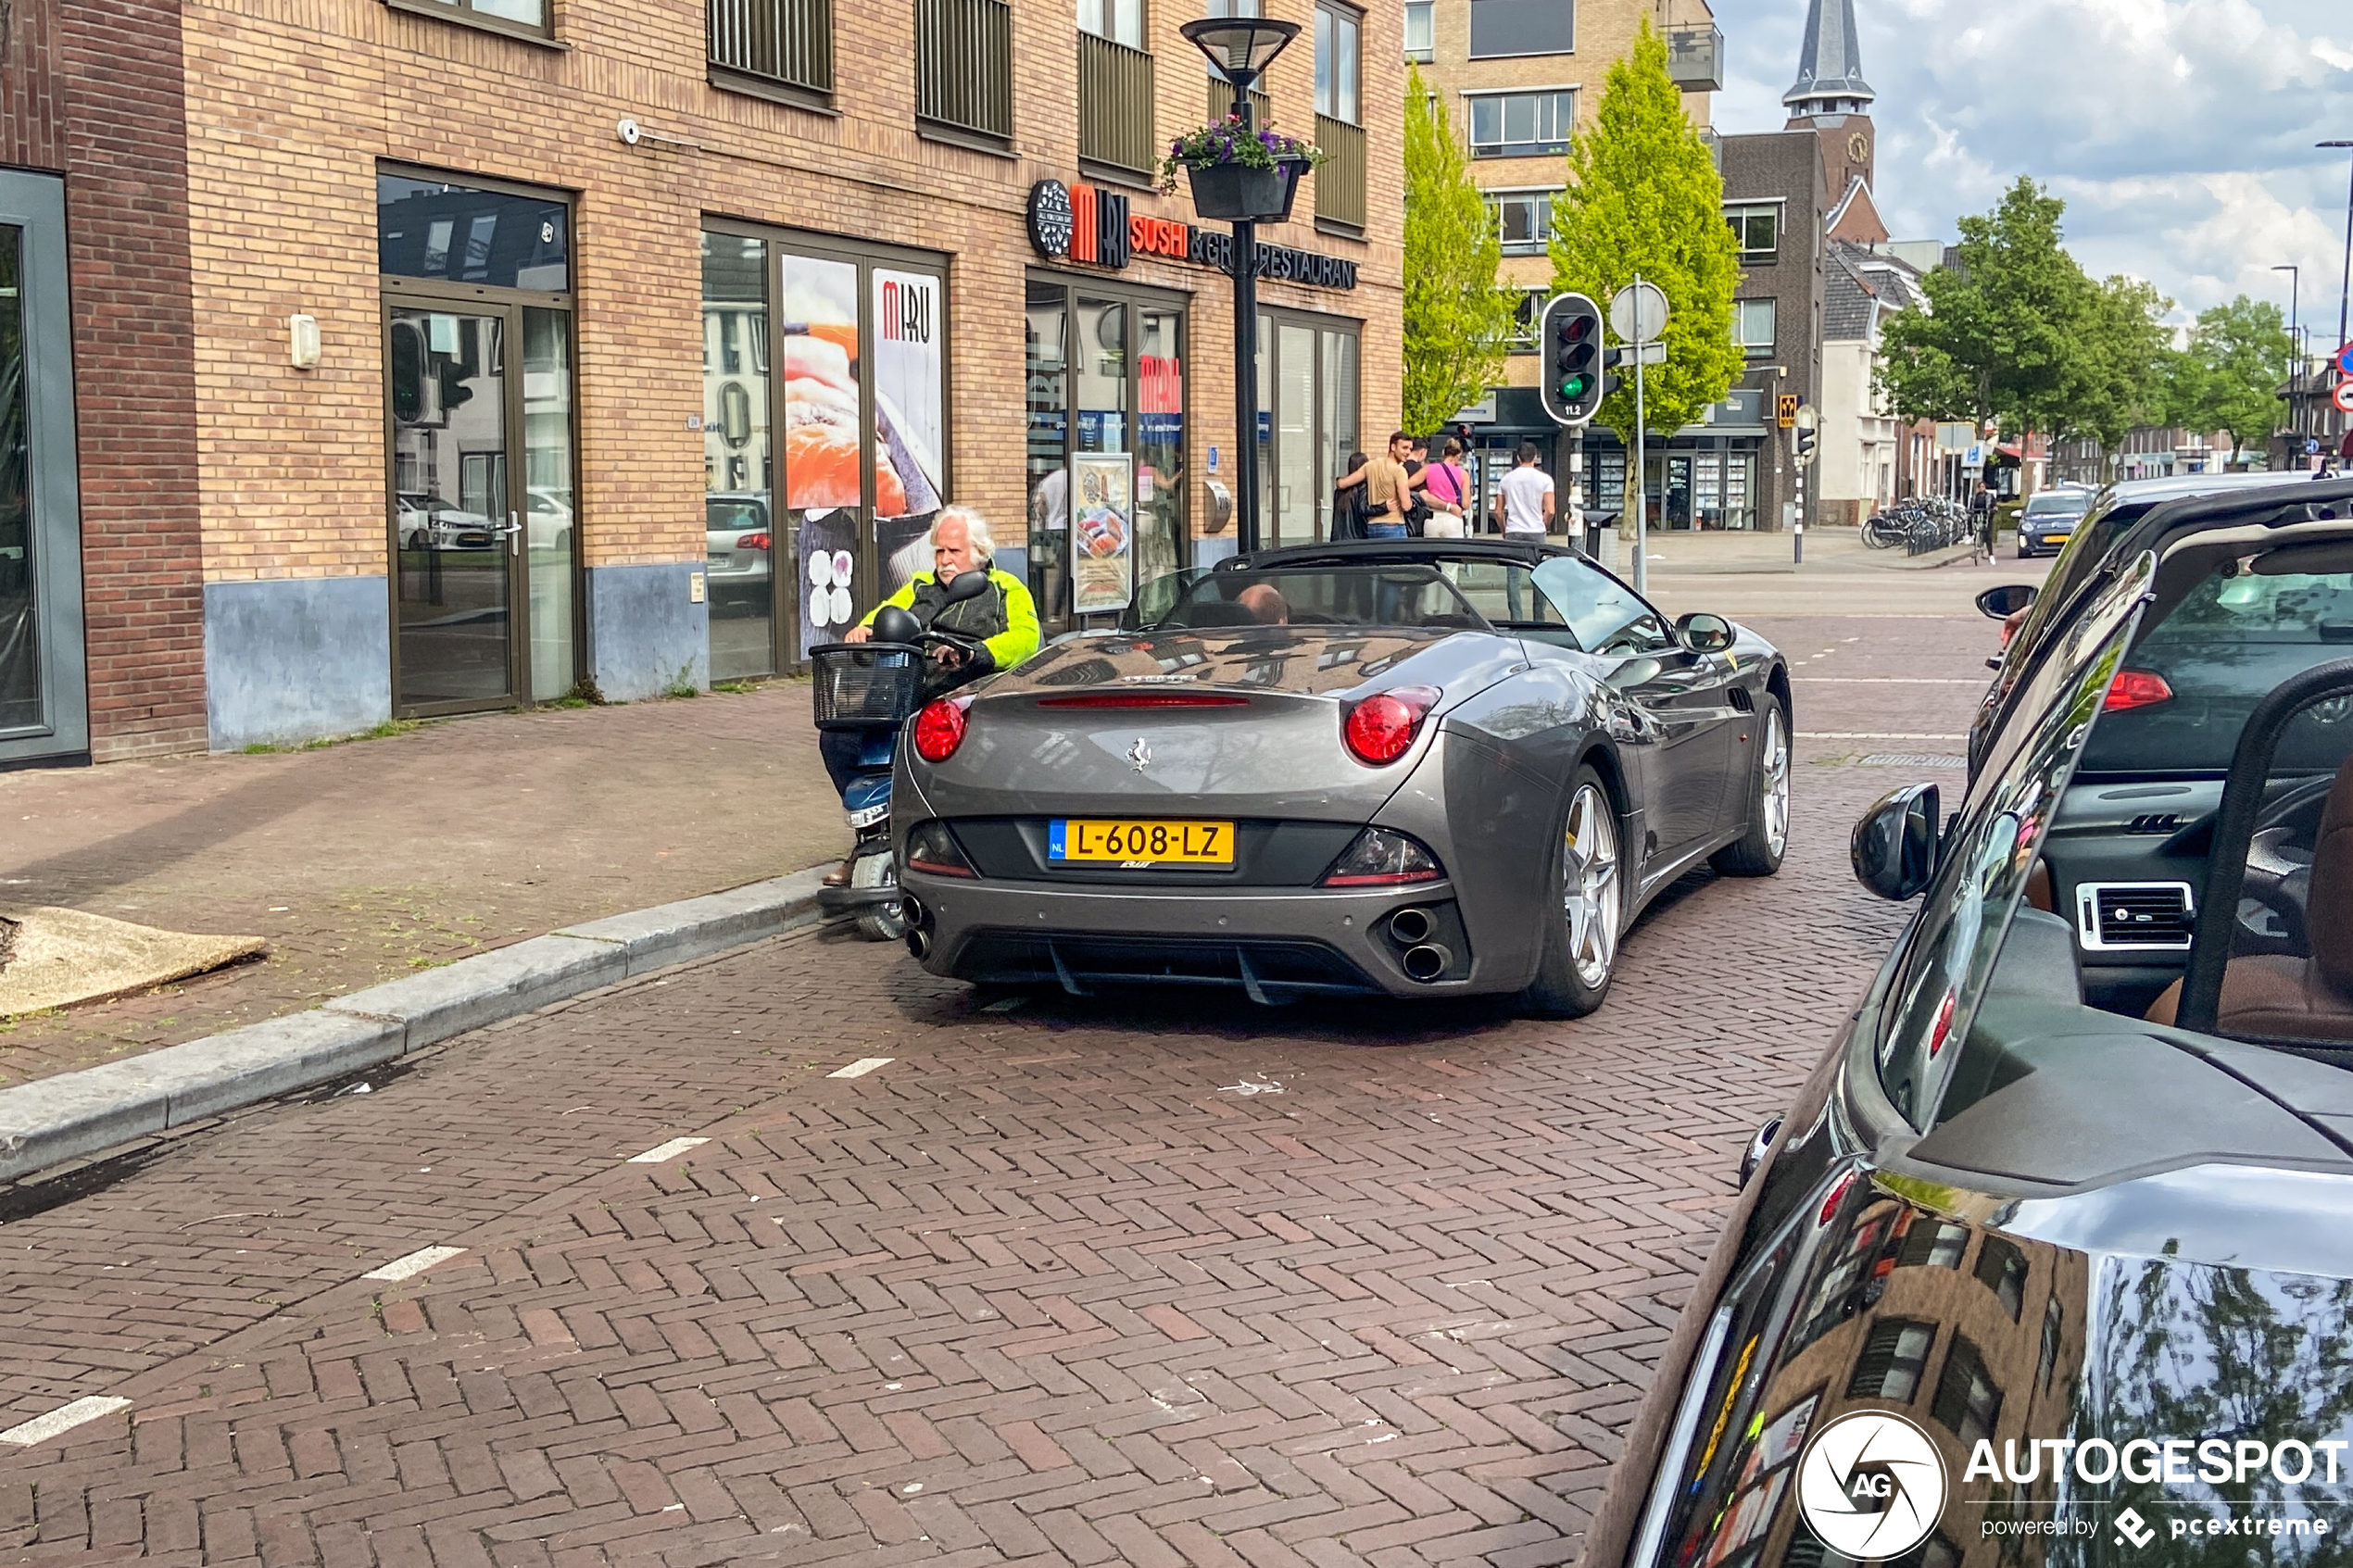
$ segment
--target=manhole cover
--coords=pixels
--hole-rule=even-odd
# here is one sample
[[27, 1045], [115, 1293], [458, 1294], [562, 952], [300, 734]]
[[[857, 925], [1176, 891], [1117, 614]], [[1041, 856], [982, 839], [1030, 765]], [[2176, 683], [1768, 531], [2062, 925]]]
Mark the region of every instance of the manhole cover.
[[1924, 753], [1874, 753], [1858, 758], [1858, 764], [1863, 766], [1944, 769], [1966, 769], [1967, 761], [1964, 757]]

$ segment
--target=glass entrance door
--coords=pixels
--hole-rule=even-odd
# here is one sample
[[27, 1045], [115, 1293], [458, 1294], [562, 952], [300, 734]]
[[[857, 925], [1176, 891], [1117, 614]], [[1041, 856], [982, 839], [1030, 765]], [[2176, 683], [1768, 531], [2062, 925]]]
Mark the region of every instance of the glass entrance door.
[[22, 280], [23, 230], [14, 226], [0, 226], [0, 734], [41, 728], [44, 718], [39, 626], [33, 575], [35, 547]]
[[481, 313], [394, 305], [389, 312], [397, 706], [406, 710], [496, 706], [517, 695], [515, 586], [522, 557], [520, 508], [514, 504], [509, 459], [508, 377], [510, 312]]
[[1646, 480], [1643, 500], [1651, 530], [1689, 531], [1693, 527], [1693, 488], [1692, 459], [1689, 454], [1650, 454], [1644, 466]]

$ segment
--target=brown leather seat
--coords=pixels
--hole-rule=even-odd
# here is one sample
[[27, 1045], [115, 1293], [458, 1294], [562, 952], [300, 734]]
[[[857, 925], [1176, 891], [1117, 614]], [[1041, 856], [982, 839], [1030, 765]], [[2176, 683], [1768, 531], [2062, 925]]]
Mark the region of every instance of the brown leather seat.
[[[2349, 758], [2335, 777], [2324, 807], [2312, 862], [2305, 922], [2312, 956], [2259, 955], [2233, 959], [2225, 970], [2218, 1010], [2217, 1031], [2225, 1035], [2353, 1042], [2353, 758]], [[2170, 1024], [2175, 1018], [2183, 983], [2177, 981], [2158, 997], [2145, 1015], [2150, 1021]]]

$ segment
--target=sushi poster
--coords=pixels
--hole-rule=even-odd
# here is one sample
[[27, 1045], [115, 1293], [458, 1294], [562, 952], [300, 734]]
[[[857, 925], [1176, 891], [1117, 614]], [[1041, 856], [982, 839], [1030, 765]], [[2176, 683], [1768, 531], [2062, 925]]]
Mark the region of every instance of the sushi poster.
[[942, 505], [943, 290], [938, 277], [875, 267], [871, 273], [875, 324], [873, 359], [875, 413], [875, 516], [879, 519], [930, 515]]
[[858, 320], [858, 270], [855, 264], [787, 254], [782, 257], [784, 457], [786, 506], [816, 513], [861, 505], [861, 350]]
[[1080, 615], [1126, 609], [1133, 598], [1133, 457], [1125, 453], [1086, 453], [1072, 456], [1072, 546], [1073, 611]]

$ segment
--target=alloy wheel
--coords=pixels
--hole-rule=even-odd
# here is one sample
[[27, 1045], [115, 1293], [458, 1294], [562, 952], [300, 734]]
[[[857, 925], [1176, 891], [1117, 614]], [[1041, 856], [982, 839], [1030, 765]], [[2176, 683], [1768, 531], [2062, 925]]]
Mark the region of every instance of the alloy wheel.
[[1764, 831], [1770, 853], [1777, 860], [1785, 851], [1790, 816], [1791, 751], [1785, 721], [1778, 704], [1769, 705], [1761, 762], [1762, 771], [1760, 799]]
[[1564, 836], [1564, 908], [1568, 928], [1569, 954], [1579, 985], [1595, 990], [1608, 981], [1618, 935], [1620, 891], [1617, 822], [1608, 799], [1597, 785], [1581, 784], [1572, 800]]

